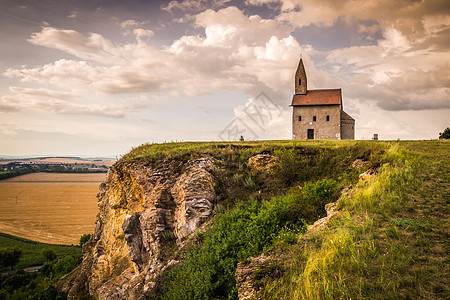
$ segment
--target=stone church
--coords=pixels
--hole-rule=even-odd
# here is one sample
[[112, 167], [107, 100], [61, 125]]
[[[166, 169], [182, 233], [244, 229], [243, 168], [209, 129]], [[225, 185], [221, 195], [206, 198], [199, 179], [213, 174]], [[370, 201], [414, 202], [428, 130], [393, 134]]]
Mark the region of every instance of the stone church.
[[307, 90], [307, 79], [305, 69], [301, 58], [295, 76], [295, 93], [291, 105], [293, 107], [292, 128], [292, 135], [293, 139], [354, 139], [355, 127], [355, 120], [345, 112], [343, 110], [342, 94], [341, 89], [331, 89]]

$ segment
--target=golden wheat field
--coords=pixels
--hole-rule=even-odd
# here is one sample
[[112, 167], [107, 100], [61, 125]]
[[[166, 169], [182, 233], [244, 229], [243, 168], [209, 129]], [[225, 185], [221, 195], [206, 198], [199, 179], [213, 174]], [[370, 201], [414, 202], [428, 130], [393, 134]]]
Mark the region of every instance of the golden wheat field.
[[95, 218], [98, 210], [96, 197], [99, 184], [106, 179], [106, 173], [78, 174], [44, 173], [32, 173], [0, 181], [0, 232], [6, 233], [41, 242], [57, 244], [78, 244], [81, 235], [94, 232]]

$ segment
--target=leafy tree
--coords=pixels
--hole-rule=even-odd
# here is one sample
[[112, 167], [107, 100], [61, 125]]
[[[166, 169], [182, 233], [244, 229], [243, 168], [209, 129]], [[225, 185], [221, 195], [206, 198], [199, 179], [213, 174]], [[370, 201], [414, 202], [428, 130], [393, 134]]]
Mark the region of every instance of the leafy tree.
[[439, 134], [439, 139], [450, 139], [450, 128], [448, 127], [444, 130], [445, 131]]
[[22, 250], [16, 247], [8, 247], [4, 248], [0, 248], [0, 264], [4, 267], [11, 267], [11, 269], [18, 263], [22, 254]]
[[60, 258], [53, 264], [52, 269], [55, 277], [58, 278], [65, 274], [69, 273], [71, 271], [75, 268], [77, 267], [78, 263], [77, 259], [70, 255], [67, 255], [67, 256]]
[[41, 253], [44, 257], [46, 260], [50, 262], [56, 259], [57, 255], [55, 251], [53, 249], [49, 248], [45, 248], [43, 249], [42, 249]]
[[91, 234], [83, 234], [80, 238], [79, 242], [80, 246], [83, 246], [88, 240], [89, 242], [89, 240], [91, 236]]

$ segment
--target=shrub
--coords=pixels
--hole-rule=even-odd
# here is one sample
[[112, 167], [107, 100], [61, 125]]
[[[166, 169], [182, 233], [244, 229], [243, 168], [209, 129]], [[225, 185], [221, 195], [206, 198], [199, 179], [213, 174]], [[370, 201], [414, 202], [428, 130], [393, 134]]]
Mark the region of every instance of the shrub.
[[4, 248], [0, 248], [0, 264], [4, 267], [9, 267], [12, 269], [19, 261], [22, 254], [22, 250], [16, 247], [8, 247]]
[[80, 238], [79, 242], [80, 246], [82, 246], [87, 242], [88, 242], [91, 237], [91, 234], [83, 234]]
[[444, 130], [445, 131], [439, 134], [439, 139], [450, 139], [450, 127], [448, 127]]
[[55, 278], [58, 278], [65, 274], [66, 274], [73, 270], [78, 265], [78, 261], [72, 256], [71, 255], [67, 255], [66, 257], [60, 258], [54, 263], [52, 267], [53, 273]]
[[324, 204], [333, 200], [337, 192], [336, 183], [331, 180], [323, 180], [314, 184], [309, 182], [302, 188], [296, 188], [286, 196], [274, 198], [270, 200], [259, 202], [255, 200], [238, 204], [236, 208], [218, 215], [212, 228], [202, 235], [203, 243], [192, 248], [188, 252], [183, 263], [168, 271], [161, 283], [159, 294], [160, 299], [226, 299], [237, 299], [235, 276], [237, 263], [250, 257], [258, 255], [271, 246], [276, 239], [285, 238], [288, 242], [292, 242], [294, 234], [304, 231], [307, 222], [311, 222], [324, 211]]
[[49, 248], [45, 248], [41, 250], [41, 253], [47, 261], [51, 262], [52, 261], [55, 259], [56, 259], [57, 255], [55, 251], [53, 249]]

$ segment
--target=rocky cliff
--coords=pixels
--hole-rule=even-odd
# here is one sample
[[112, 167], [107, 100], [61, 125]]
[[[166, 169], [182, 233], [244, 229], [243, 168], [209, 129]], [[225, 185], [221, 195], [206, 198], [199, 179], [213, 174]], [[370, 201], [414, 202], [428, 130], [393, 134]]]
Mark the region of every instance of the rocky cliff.
[[[110, 168], [106, 182], [101, 185], [98, 197], [99, 212], [97, 217], [95, 231], [91, 238], [83, 247], [83, 261], [80, 267], [58, 282], [58, 287], [68, 293], [69, 299], [76, 299], [83, 295], [89, 294], [97, 299], [146, 299], [159, 298], [166, 299], [209, 298], [220, 299], [235, 298], [250, 299], [257, 297], [265, 268], [276, 275], [282, 262], [266, 252], [259, 256], [267, 248], [282, 234], [298, 235], [297, 231], [290, 232], [287, 226], [298, 226], [299, 230], [304, 222], [313, 222], [325, 213], [323, 198], [308, 202], [300, 194], [299, 186], [326, 178], [348, 182], [358, 182], [358, 175], [371, 167], [376, 161], [368, 165], [367, 158], [373, 156], [375, 150], [344, 144], [334, 147], [318, 147], [314, 145], [299, 145], [294, 141], [243, 144], [203, 143], [177, 143], [146, 145], [137, 147]], [[215, 211], [224, 213], [212, 219]], [[191, 259], [196, 252], [200, 260]], [[330, 192], [324, 186], [321, 194]], [[328, 196], [334, 199], [334, 192]], [[251, 252], [253, 257], [247, 257]]]
[[83, 248], [84, 258], [81, 266], [59, 283], [60, 288], [68, 292], [69, 299], [88, 293], [99, 299], [144, 299], [151, 293], [156, 278], [167, 265], [173, 263], [170, 259], [186, 237], [197, 229], [200, 224], [211, 216], [215, 199], [214, 180], [211, 171], [214, 165], [214, 159], [209, 157], [190, 160], [186, 163], [174, 160], [160, 163], [155, 167], [143, 162], [119, 162], [110, 169], [105, 183], [101, 185], [98, 197], [99, 213], [97, 217], [95, 231], [91, 239]]

